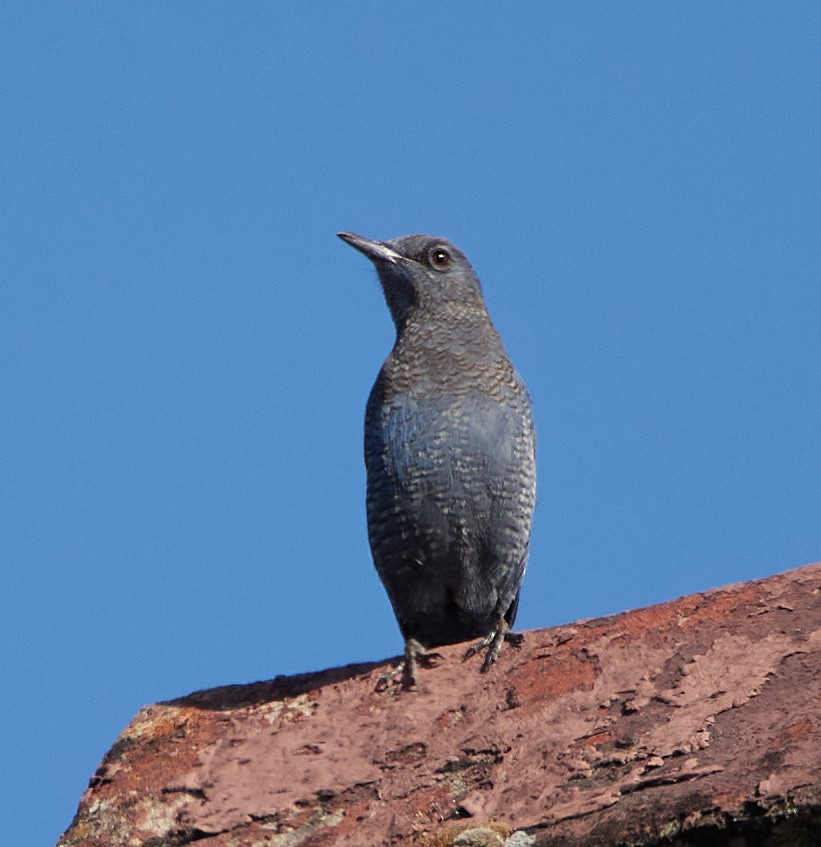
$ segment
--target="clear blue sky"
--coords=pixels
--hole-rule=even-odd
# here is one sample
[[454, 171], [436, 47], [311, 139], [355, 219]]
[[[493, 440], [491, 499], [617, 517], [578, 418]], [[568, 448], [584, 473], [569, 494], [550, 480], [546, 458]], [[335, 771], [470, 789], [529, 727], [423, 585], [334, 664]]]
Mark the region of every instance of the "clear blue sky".
[[525, 630], [623, 610], [821, 560], [821, 5], [815, 2], [563, 3], [383, 2], [5, 2], [0, 9], [0, 527], [1, 817], [5, 841], [18, 847], [51, 844], [67, 825], [100, 758], [141, 705], [199, 689], [396, 655], [402, 642], [366, 546], [362, 444], [363, 403], [394, 334], [372, 267], [334, 236], [342, 228], [381, 239], [421, 231], [447, 236], [467, 252], [483, 281], [491, 312], [533, 396], [539, 435], [539, 497], [531, 560], [517, 624]]

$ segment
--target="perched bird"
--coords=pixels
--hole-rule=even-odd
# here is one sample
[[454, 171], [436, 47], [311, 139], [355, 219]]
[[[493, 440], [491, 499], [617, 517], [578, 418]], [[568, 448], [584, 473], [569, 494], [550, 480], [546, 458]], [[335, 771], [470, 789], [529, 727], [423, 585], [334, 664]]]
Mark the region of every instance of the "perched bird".
[[483, 638], [469, 653], [488, 647], [482, 670], [492, 665], [514, 621], [528, 557], [535, 492], [535, 437], [530, 398], [488, 314], [479, 280], [466, 256], [447, 240], [426, 235], [411, 235], [380, 243], [346, 231], [337, 235], [374, 262], [396, 330], [396, 341], [377, 378], [367, 403], [365, 425], [368, 533], [375, 566], [390, 599], [405, 643], [404, 685], [415, 685], [417, 660], [427, 657], [425, 648]]

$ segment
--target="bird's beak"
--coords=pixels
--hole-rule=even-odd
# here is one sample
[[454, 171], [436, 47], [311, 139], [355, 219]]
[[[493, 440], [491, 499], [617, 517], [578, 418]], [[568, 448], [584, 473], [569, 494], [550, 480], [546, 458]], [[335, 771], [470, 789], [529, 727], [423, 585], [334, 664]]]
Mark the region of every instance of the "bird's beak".
[[344, 241], [364, 254], [374, 262], [389, 262], [394, 264], [404, 258], [385, 244], [381, 242], [371, 240], [357, 234], [346, 232], [340, 232], [336, 234]]

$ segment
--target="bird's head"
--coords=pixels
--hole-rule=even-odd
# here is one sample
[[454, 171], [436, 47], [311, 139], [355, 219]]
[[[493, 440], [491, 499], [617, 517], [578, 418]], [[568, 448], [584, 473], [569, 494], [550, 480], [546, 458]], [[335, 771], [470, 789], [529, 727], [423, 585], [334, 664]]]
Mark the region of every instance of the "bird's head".
[[386, 241], [374, 241], [353, 233], [341, 232], [337, 236], [367, 256], [376, 267], [390, 312], [399, 332], [414, 312], [467, 321], [473, 316], [487, 315], [479, 280], [466, 256], [456, 247], [445, 239], [422, 234], [405, 236]]

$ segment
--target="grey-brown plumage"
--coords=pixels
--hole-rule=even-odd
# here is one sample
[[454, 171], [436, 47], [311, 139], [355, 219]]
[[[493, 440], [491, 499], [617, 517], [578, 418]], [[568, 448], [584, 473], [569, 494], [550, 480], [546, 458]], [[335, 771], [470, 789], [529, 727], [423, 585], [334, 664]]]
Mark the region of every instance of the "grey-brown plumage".
[[365, 449], [369, 538], [375, 565], [389, 596], [406, 643], [406, 682], [415, 682], [415, 660], [427, 648], [481, 637], [488, 648], [484, 670], [492, 663], [514, 619], [527, 562], [535, 497], [535, 439], [530, 398], [487, 312], [479, 280], [464, 254], [444, 239], [419, 234], [378, 243], [350, 233], [339, 233], [340, 237], [374, 261], [398, 336], [373, 388], [366, 408]]

